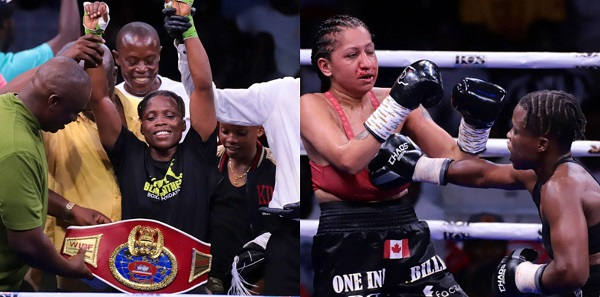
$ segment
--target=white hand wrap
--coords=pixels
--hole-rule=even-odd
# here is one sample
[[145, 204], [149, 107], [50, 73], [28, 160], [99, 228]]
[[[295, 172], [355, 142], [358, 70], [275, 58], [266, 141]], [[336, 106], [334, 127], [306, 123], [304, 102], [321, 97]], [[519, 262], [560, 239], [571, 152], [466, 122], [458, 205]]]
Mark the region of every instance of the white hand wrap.
[[445, 185], [446, 183], [445, 178], [448, 167], [452, 159], [444, 158], [431, 158], [423, 156], [416, 162], [414, 172], [412, 178], [413, 182], [425, 182], [432, 183], [438, 185]]
[[458, 138], [457, 143], [461, 150], [465, 152], [473, 154], [477, 154], [483, 152], [486, 148], [486, 144], [489, 138], [491, 128], [483, 129], [478, 129], [474, 128], [465, 122], [463, 117], [460, 123]]
[[[107, 16], [107, 20], [106, 20], [102, 17], [99, 18], [96, 28], [88, 28], [84, 26], [85, 32], [86, 34], [90, 33], [97, 34], [95, 33], [100, 33], [100, 35], [104, 32], [108, 25], [110, 21], [110, 15], [109, 8], [108, 4], [105, 3], [106, 10]], [[85, 2], [83, 3], [84, 11], [84, 15], [87, 15], [86, 11], [85, 13], [85, 8], [86, 6], [91, 4], [91, 2]]]
[[529, 293], [542, 294], [541, 283], [541, 278], [543, 271], [548, 264], [534, 264], [531, 262], [526, 261], [518, 265], [516, 269], [515, 276], [515, 283], [518, 290], [523, 293]]
[[380, 142], [384, 142], [406, 118], [412, 110], [402, 106], [395, 101], [389, 94], [381, 103], [381, 104], [369, 117], [364, 124], [368, 131]]

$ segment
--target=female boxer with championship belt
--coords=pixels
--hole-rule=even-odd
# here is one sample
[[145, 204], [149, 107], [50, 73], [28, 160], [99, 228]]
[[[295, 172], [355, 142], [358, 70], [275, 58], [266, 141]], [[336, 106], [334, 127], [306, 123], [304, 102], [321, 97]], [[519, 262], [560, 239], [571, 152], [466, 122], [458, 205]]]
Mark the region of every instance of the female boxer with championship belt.
[[[214, 189], [217, 178], [216, 168], [217, 124], [213, 99], [212, 78], [208, 57], [193, 24], [183, 35], [191, 66], [190, 70], [194, 85], [194, 90], [190, 97], [190, 107], [191, 127], [183, 142], [179, 143], [187, 125], [184, 120], [185, 108], [182, 98], [170, 91], [159, 90], [146, 95], [137, 108], [141, 124], [141, 131], [145, 138], [147, 144], [140, 140], [124, 126], [115, 106], [109, 98], [103, 69], [97, 67], [85, 69], [92, 79], [94, 85], [90, 102], [95, 115], [101, 142], [113, 165], [122, 194], [122, 219], [146, 218], [163, 222], [188, 234], [199, 240], [206, 240], [208, 220], [208, 210], [209, 198]], [[190, 17], [192, 0], [168, 3], [176, 8], [179, 15]], [[94, 11], [88, 6], [85, 11], [94, 19], [108, 12], [102, 8], [103, 3], [94, 3]], [[135, 65], [141, 73], [146, 70], [150, 61], [140, 61]]]
[[[320, 25], [312, 51], [311, 60], [321, 79], [323, 93], [304, 94], [301, 98], [301, 136], [309, 158], [312, 171], [313, 187], [321, 208], [319, 227], [313, 243], [314, 296], [393, 296], [438, 294], [457, 296], [465, 295], [446, 268], [431, 242], [427, 223], [417, 219], [413, 206], [406, 198], [406, 189], [411, 179], [394, 174], [387, 169], [400, 156], [418, 151], [406, 137], [395, 133], [400, 131], [411, 138], [428, 156], [441, 156], [461, 159], [473, 156], [462, 151], [452, 137], [434, 122], [423, 107], [435, 106], [442, 98], [442, 81], [437, 65], [427, 60], [417, 61], [405, 68], [391, 88], [374, 88], [378, 73], [378, 64], [372, 37], [366, 25], [357, 18], [341, 15], [326, 20]], [[483, 88], [490, 90], [488, 96], [477, 92], [458, 92], [457, 96], [464, 96], [465, 101], [486, 102], [497, 105], [505, 95], [501, 88], [483, 81], [468, 81], [468, 87], [471, 91]], [[378, 150], [393, 152], [394, 158], [377, 158]], [[448, 164], [442, 161], [428, 164], [435, 170]]]

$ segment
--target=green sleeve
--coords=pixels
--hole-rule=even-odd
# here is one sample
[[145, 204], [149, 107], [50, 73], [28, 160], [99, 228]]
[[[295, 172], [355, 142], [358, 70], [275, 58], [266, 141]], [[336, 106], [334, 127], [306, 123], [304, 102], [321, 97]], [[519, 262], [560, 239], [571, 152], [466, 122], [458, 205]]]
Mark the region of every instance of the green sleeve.
[[46, 216], [47, 208], [47, 200], [48, 190], [45, 181], [47, 177], [39, 160], [30, 154], [24, 153], [16, 153], [8, 156], [0, 161], [0, 216], [5, 227], [14, 230], [28, 230], [36, 228], [43, 225]]

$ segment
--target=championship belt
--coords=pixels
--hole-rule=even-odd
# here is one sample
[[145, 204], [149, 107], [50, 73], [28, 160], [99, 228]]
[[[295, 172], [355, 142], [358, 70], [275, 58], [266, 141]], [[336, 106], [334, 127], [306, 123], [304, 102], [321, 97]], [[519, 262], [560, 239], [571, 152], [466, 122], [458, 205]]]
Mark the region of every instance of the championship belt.
[[128, 293], [138, 293], [143, 292], [157, 294], [183, 293], [206, 283], [211, 266], [210, 244], [201, 241], [182, 231], [158, 221], [146, 219], [132, 219], [111, 223], [84, 227], [78, 226], [71, 226], [67, 228], [61, 252], [65, 257], [75, 255], [81, 247], [86, 248], [85, 263], [96, 278], [121, 291]]

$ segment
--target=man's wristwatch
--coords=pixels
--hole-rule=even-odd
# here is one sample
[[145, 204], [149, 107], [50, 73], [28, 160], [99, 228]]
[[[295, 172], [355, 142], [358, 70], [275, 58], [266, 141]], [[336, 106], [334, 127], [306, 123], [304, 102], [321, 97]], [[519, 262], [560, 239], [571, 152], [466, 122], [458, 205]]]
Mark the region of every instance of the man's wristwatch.
[[64, 220], [67, 222], [69, 222], [72, 217], [72, 210], [75, 205], [76, 204], [72, 202], [68, 202], [65, 207], [65, 215]]

